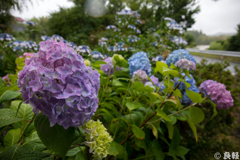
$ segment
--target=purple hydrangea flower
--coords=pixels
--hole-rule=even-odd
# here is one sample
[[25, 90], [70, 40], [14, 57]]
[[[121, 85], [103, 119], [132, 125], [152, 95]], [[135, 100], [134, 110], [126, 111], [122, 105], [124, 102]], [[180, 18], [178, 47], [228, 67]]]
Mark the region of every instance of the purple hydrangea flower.
[[69, 47], [64, 43], [62, 41], [58, 42], [55, 40], [40, 41], [40, 47], [39, 52], [33, 55], [25, 65], [22, 71], [18, 72], [18, 86], [22, 94], [22, 98], [33, 107], [33, 111], [37, 114], [39, 110], [44, 114], [48, 116], [52, 126], [57, 123], [66, 129], [71, 126], [76, 127], [82, 125], [94, 115], [98, 107], [98, 93], [100, 86], [100, 76], [96, 69], [94, 72], [91, 68], [86, 66], [82, 58], [73, 48]]
[[143, 83], [143, 84], [147, 82], [148, 80], [148, 76], [145, 71], [141, 70], [136, 70], [138, 71], [134, 71], [133, 74], [132, 80], [135, 81], [139, 81]]
[[160, 84], [159, 83], [159, 79], [156, 77], [152, 75], [150, 78], [154, 84], [155, 84], [158, 88]]
[[194, 62], [187, 59], [179, 59], [176, 63], [175, 61], [175, 66], [177, 66], [177, 67], [189, 70], [192, 69], [192, 70], [196, 70], [196, 64]]
[[233, 106], [233, 103], [234, 101], [231, 95], [230, 91], [227, 91], [225, 85], [212, 80], [206, 80], [201, 84], [199, 88], [201, 93], [203, 93], [206, 95], [204, 96], [209, 96], [211, 100], [215, 103], [217, 108], [220, 109], [228, 109]]
[[[103, 64], [101, 65], [101, 69], [104, 73], [108, 75], [112, 75], [114, 72], [114, 67], [112, 63], [112, 57], [109, 57], [107, 58], [103, 61], [107, 63], [108, 64]], [[122, 70], [122, 68], [116, 67], [116, 70]]]

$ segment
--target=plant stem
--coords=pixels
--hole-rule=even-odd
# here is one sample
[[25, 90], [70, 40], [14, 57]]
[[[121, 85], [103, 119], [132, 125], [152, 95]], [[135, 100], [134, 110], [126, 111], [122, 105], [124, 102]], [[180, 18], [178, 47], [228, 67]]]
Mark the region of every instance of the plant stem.
[[[157, 114], [157, 111], [155, 111], [150, 117], [139, 126], [139, 128], [141, 128], [151, 119]], [[179, 86], [181, 82], [179, 82], [173, 90], [168, 96], [166, 99], [168, 99], [173, 95], [173, 91], [175, 91]], [[133, 133], [132, 133], [123, 141], [122, 141], [121, 145], [122, 145], [135, 134]], [[166, 101], [165, 100], [161, 102], [163, 103], [161, 103], [159, 108], [160, 108], [164, 105]], [[110, 156], [106, 159], [108, 160], [113, 156]], [[185, 77], [184, 75], [183, 79]]]
[[30, 120], [25, 128], [22, 133], [18, 141], [20, 143], [23, 136], [25, 132], [30, 125], [33, 121], [36, 115], [37, 114], [34, 114], [31, 120]]
[[[196, 105], [197, 103], [198, 105], [197, 101], [196, 103], [194, 103], [187, 107], [182, 109], [183, 110], [180, 110], [174, 113], [168, 115], [168, 117], [169, 117], [182, 112], [183, 111], [188, 109]], [[164, 118], [161, 118], [156, 120], [152, 122], [151, 123], [151, 124], [161, 120]], [[208, 97], [209, 96], [205, 97], [204, 96], [203, 100], [207, 99]]]

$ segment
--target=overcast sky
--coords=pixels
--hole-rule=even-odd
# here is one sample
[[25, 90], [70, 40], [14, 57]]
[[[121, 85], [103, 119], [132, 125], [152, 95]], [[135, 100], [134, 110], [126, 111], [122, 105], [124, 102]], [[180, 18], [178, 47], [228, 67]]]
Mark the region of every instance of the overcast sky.
[[[220, 33], [236, 33], [237, 24], [240, 24], [240, 0], [220, 0], [217, 2], [215, 2], [211, 0], [199, 0], [199, 4], [201, 9], [200, 13], [196, 14], [194, 17], [196, 21], [196, 22], [191, 29], [200, 30], [209, 35]], [[26, 20], [30, 19], [33, 17], [48, 16], [51, 12], [59, 10], [59, 6], [64, 7], [72, 7], [74, 3], [68, 2], [68, 0], [32, 0], [33, 4], [31, 6], [31, 3], [27, 3], [28, 8], [26, 9], [21, 13], [14, 11], [13, 14], [15, 16], [20, 17]]]

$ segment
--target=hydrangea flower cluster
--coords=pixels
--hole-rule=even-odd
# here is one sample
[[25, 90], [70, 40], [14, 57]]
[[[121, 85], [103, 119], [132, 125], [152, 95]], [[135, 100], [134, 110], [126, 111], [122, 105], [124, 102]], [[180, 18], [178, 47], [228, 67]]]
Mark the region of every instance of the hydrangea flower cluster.
[[110, 147], [110, 144], [113, 140], [109, 133], [108, 134], [107, 130], [102, 124], [99, 120], [96, 121], [90, 120], [86, 122], [83, 127], [85, 132], [84, 134], [86, 139], [85, 145], [89, 146], [90, 148], [90, 153], [93, 153], [93, 158], [96, 160], [101, 160], [107, 156], [109, 147]]
[[151, 66], [150, 61], [147, 56], [147, 53], [143, 52], [137, 52], [128, 59], [130, 74], [130, 76], [132, 76], [134, 72], [138, 70], [142, 70], [146, 72], [149, 77], [151, 74]]
[[7, 33], [3, 33], [1, 34], [0, 35], [0, 40], [2, 41], [6, 40], [4, 41], [11, 41], [16, 39], [11, 35]]
[[28, 103], [33, 107], [33, 111], [37, 114], [39, 110], [44, 114], [49, 117], [51, 127], [57, 123], [66, 129], [71, 126], [76, 127], [83, 124], [93, 116], [97, 109], [98, 105], [98, 93], [100, 86], [100, 76], [96, 69], [94, 72], [91, 68], [86, 66], [82, 58], [73, 48], [69, 47], [64, 43], [62, 41], [58, 42], [55, 40], [40, 41], [40, 50], [29, 59], [22, 70], [18, 74], [18, 86], [22, 93], [22, 97], [26, 103]]
[[132, 81], [139, 81], [143, 83], [143, 84], [148, 81], [148, 76], [145, 71], [141, 70], [138, 70], [133, 72]]
[[192, 69], [192, 70], [196, 70], [196, 64], [192, 61], [187, 60], [189, 59], [180, 59], [175, 63], [175, 67], [176, 65], [177, 67], [189, 70]]
[[108, 29], [113, 29], [118, 28], [114, 25], [109, 25], [105, 28]]
[[227, 91], [225, 85], [212, 80], [206, 80], [200, 85], [199, 89], [202, 94], [203, 92], [205, 96], [209, 96], [211, 100], [215, 103], [217, 108], [220, 109], [228, 109], [233, 106], [233, 103], [234, 101], [231, 95], [230, 91]]
[[[104, 73], [108, 75], [112, 75], [114, 72], [114, 67], [112, 63], [112, 57], [109, 57], [105, 59], [104, 62], [108, 63], [106, 64], [101, 64], [101, 69]], [[116, 70], [120, 70], [123, 68], [116, 67]]]
[[104, 57], [101, 53], [97, 51], [93, 51], [92, 53], [91, 51], [91, 56], [96, 59], [101, 59], [99, 58], [103, 59]]
[[90, 55], [88, 54], [90, 54], [90, 50], [89, 46], [81, 45], [77, 47], [76, 46], [76, 51], [82, 53]]
[[[188, 97], [186, 93], [186, 89], [193, 91], [197, 93], [199, 93], [199, 91], [197, 87], [196, 88], [196, 83], [192, 75], [190, 73], [190, 77], [192, 78], [190, 78], [187, 76], [185, 76], [185, 81], [191, 85], [191, 86], [187, 88], [184, 82], [181, 82], [178, 88], [181, 91], [182, 95], [181, 103], [184, 104], [188, 105], [192, 103], [192, 102], [189, 97]], [[179, 78], [175, 78], [174, 88], [179, 82]], [[183, 76], [186, 74], [182, 73]]]
[[189, 61], [193, 61], [196, 65], [196, 61], [195, 59], [187, 50], [183, 49], [178, 49], [180, 50], [176, 50], [174, 51], [167, 57], [166, 62], [168, 65], [169, 67], [172, 63], [174, 64], [180, 59], [188, 59]]
[[65, 39], [63, 37], [57, 34], [55, 34], [51, 37], [53, 40], [62, 41]]

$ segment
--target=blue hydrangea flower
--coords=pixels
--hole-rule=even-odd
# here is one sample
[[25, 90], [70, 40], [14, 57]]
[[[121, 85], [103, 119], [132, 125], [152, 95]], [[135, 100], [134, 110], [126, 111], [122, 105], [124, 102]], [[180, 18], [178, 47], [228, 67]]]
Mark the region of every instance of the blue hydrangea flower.
[[90, 50], [89, 46], [81, 45], [77, 47], [76, 50], [77, 51], [81, 53], [88, 54], [89, 55], [90, 54]]
[[1, 34], [0, 35], [0, 40], [2, 41], [6, 40], [7, 41], [11, 41], [16, 39], [11, 35], [7, 33], [3, 33]]
[[130, 76], [132, 76], [134, 71], [141, 70], [145, 71], [149, 77], [151, 74], [151, 66], [149, 58], [147, 57], [147, 53], [143, 52], [137, 52], [128, 59], [130, 74]]
[[166, 60], [166, 62], [168, 65], [169, 67], [172, 63], [174, 64], [180, 59], [187, 59], [194, 62], [196, 65], [196, 61], [195, 59], [187, 50], [183, 49], [181, 49], [173, 51], [171, 54], [170, 53]]
[[44, 42], [46, 40], [50, 40], [52, 38], [48, 36], [41, 36], [41, 38]]
[[94, 52], [91, 52], [92, 57], [96, 59], [102, 58], [103, 60], [104, 57], [101, 53], [97, 51], [92, 51]]
[[54, 40], [58, 40], [59, 41], [64, 40], [64, 38], [57, 34], [54, 34], [51, 38]]

